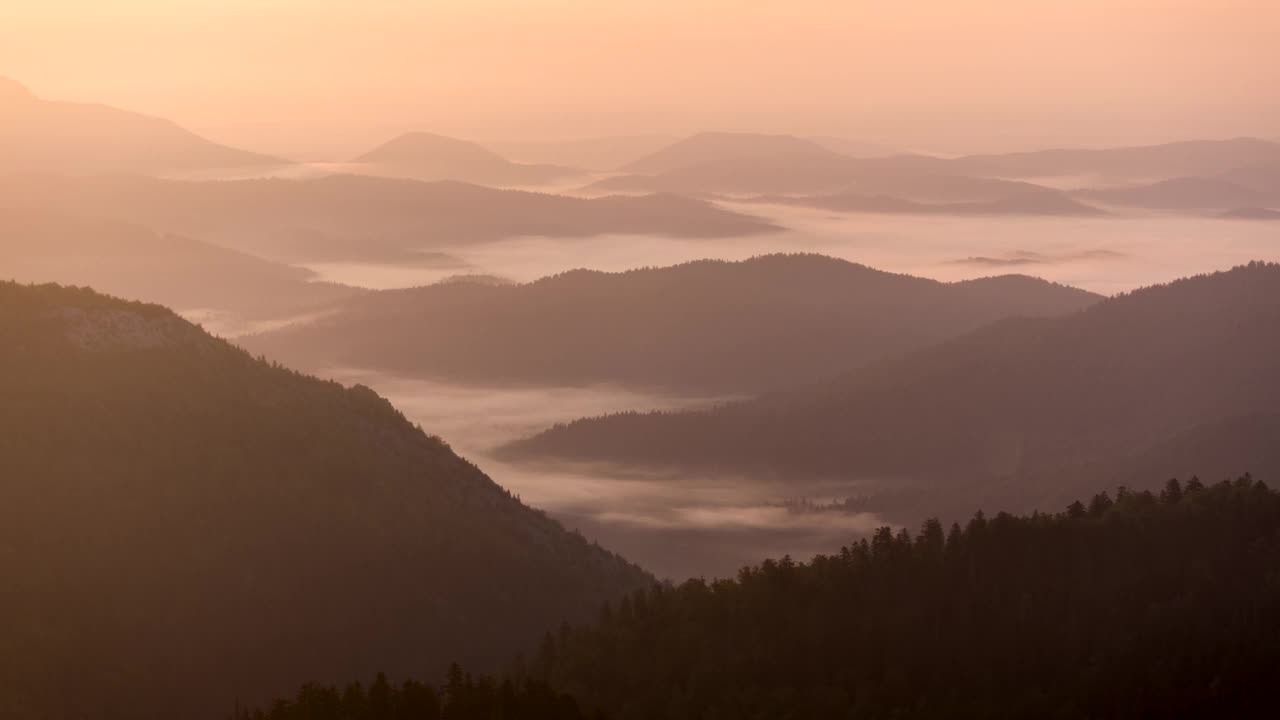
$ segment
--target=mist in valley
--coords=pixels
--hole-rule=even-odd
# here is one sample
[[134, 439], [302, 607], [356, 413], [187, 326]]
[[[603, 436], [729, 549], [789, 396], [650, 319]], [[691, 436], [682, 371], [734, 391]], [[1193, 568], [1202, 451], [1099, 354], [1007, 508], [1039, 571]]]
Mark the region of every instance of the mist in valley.
[[631, 720], [1270, 716], [1280, 672], [1280, 199], [1280, 6], [1259, 0], [797, 2], [495, 0], [335, 3], [283, 0], [18, 0], [0, 20], [0, 720]]

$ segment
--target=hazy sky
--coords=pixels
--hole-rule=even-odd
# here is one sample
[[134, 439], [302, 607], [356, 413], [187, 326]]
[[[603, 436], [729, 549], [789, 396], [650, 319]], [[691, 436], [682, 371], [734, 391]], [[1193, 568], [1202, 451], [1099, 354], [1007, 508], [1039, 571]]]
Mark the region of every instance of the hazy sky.
[[535, 139], [645, 132], [674, 133], [712, 129], [839, 135], [905, 147], [950, 151], [1155, 141], [1195, 136], [1280, 135], [1280, 0], [158, 0], [0, 0], [0, 73], [21, 81], [46, 98], [98, 101], [166, 116], [222, 141], [307, 158], [355, 153], [395, 132], [414, 127], [478, 139]]

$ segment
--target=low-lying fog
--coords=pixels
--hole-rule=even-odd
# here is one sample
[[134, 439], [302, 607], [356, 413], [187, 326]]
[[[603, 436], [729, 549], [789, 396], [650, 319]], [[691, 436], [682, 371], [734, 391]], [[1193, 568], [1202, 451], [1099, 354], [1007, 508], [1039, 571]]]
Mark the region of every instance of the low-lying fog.
[[632, 472], [620, 467], [561, 468], [531, 467], [499, 461], [490, 454], [495, 447], [560, 422], [622, 409], [650, 410], [707, 407], [733, 398], [681, 397], [641, 393], [609, 386], [577, 388], [466, 387], [350, 369], [334, 369], [324, 373], [346, 384], [362, 383], [375, 388], [413, 421], [450, 442], [452, 447], [530, 505], [544, 509], [581, 533], [663, 577], [715, 576], [731, 574], [742, 565], [785, 554], [804, 556], [832, 550], [881, 524], [872, 514], [812, 508], [797, 501], [827, 503], [859, 492], [858, 484], [785, 486], [727, 477], [672, 477]]
[[359, 264], [310, 264], [321, 279], [366, 287], [387, 288], [427, 284], [461, 273], [484, 273], [524, 282], [573, 268], [619, 271], [644, 266], [664, 266], [703, 258], [740, 259], [775, 252], [816, 252], [892, 271], [949, 281], [1009, 273], [1029, 274], [1107, 295], [1207, 271], [1226, 269], [1253, 260], [1280, 260], [1280, 226], [1274, 223], [1154, 214], [1120, 214], [1104, 217], [985, 217], [834, 214], [827, 211], [735, 203], [730, 208], [767, 217], [789, 228], [788, 232], [727, 239], [689, 239], [649, 236], [603, 236], [581, 239], [523, 238], [463, 247], [437, 249], [449, 257], [407, 266]]
[[[374, 288], [405, 287], [466, 273], [489, 274], [523, 282], [577, 267], [612, 271], [666, 265], [704, 258], [740, 259], [778, 251], [811, 251], [847, 259], [882, 269], [947, 280], [1020, 272], [1108, 294], [1259, 259], [1280, 260], [1280, 228], [1273, 224], [1178, 216], [1136, 215], [1089, 218], [936, 217], [837, 215], [828, 212], [745, 204], [735, 209], [776, 218], [792, 230], [781, 234], [722, 240], [690, 240], [661, 237], [528, 238], [446, 249], [412, 265], [327, 264], [311, 266], [323, 279]], [[778, 486], [727, 478], [653, 477], [617, 468], [551, 469], [515, 465], [494, 460], [490, 450], [507, 440], [530, 434], [557, 422], [615, 411], [706, 406], [724, 399], [652, 395], [614, 388], [529, 388], [467, 387], [344, 370], [333, 374], [345, 382], [363, 382], [378, 390], [428, 431], [442, 436], [504, 486], [597, 541], [665, 577], [732, 574], [740, 565], [785, 553], [800, 557], [836, 549], [880, 523], [873, 514], [814, 509], [796, 500], [823, 503], [861, 493], [858, 486]]]

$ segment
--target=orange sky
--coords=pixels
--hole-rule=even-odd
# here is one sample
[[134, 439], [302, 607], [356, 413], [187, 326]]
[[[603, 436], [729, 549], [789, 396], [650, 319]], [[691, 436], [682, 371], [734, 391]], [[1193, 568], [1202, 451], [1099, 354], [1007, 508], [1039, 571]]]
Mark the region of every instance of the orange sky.
[[958, 151], [1060, 144], [1106, 144], [1245, 134], [1280, 137], [1280, 1], [1260, 0], [341, 0], [0, 0], [0, 73], [21, 81], [46, 98], [92, 100], [164, 115], [224, 142], [307, 158], [353, 153], [407, 128], [426, 129], [476, 139], [535, 139], [643, 132], [675, 133], [713, 129], [840, 135], [911, 148]]

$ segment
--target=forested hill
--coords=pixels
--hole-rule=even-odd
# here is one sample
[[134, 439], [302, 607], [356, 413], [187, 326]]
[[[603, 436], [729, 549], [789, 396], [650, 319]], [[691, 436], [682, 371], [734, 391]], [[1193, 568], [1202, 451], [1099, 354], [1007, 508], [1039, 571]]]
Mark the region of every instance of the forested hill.
[[550, 631], [535, 655], [517, 663], [512, 678], [471, 681], [455, 671], [438, 691], [413, 681], [395, 688], [379, 677], [371, 686], [311, 687], [255, 716], [261, 720], [397, 720], [562, 718], [570, 720], [596, 713], [621, 720], [674, 720], [678, 718], [913, 719], [1260, 717], [1271, 714], [1280, 665], [1280, 495], [1248, 476], [1206, 487], [1199, 480], [1167, 482], [1159, 494], [1121, 490], [1072, 504], [1059, 514], [974, 516], [963, 527], [926, 520], [917, 532], [883, 527], [870, 538], [802, 564], [785, 557], [745, 569], [734, 579], [649, 587], [604, 608], [593, 624]]
[[428, 437], [367, 387], [343, 388], [258, 361], [157, 306], [123, 302], [80, 289], [0, 283], [0, 636], [0, 718], [196, 718], [226, 715], [236, 697], [246, 703], [288, 691], [302, 682], [367, 677], [380, 668], [400, 675], [441, 671], [454, 658], [480, 668], [505, 660], [550, 626], [595, 612], [604, 600], [650, 582], [648, 575], [524, 505], [437, 439]]
[[926, 522], [918, 532], [883, 528], [872, 538], [803, 565], [786, 558], [743, 570], [736, 580], [690, 581], [676, 588], [645, 590], [604, 612], [595, 625], [549, 635], [531, 671], [577, 698], [584, 708], [602, 708], [621, 720], [681, 718], [1039, 718], [1251, 717], [1269, 714], [1280, 671], [1280, 495], [1247, 478], [1210, 487], [1172, 483], [1159, 495], [1124, 492], [1117, 499], [1103, 494], [1056, 515], [974, 517], [963, 528]]
[[1280, 445], [1264, 432], [1251, 432], [1261, 441], [1247, 447], [1236, 444], [1234, 457], [1216, 451], [1208, 440], [1225, 437], [1211, 428], [1250, 417], [1274, 428], [1266, 418], [1280, 414], [1280, 265], [1256, 263], [1231, 270], [1142, 289], [1064, 316], [1004, 321], [890, 362], [800, 391], [706, 412], [623, 414], [564, 425], [508, 449], [513, 456], [709, 467], [744, 472], [773, 472], [783, 477], [812, 476], [911, 480], [931, 487], [930, 511], [940, 512], [941, 492], [970, 483], [996, 483], [982, 500], [1006, 507], [1035, 506], [1065, 484], [1126, 468], [1182, 437], [1196, 437], [1201, 455], [1183, 457], [1178, 473], [1237, 474], [1251, 468], [1280, 469]]
[[296, 367], [366, 367], [401, 373], [475, 381], [524, 381], [574, 385], [605, 382], [716, 393], [755, 393], [834, 375], [963, 333], [1000, 318], [1062, 314], [1081, 309], [1102, 298], [1091, 293], [1025, 276], [1005, 276], [950, 283], [886, 272], [834, 258], [809, 254], [775, 254], [734, 262], [708, 260], [616, 273], [577, 270], [518, 285], [449, 282], [421, 288], [380, 292], [335, 305], [334, 312], [316, 321], [244, 339], [250, 348]]

